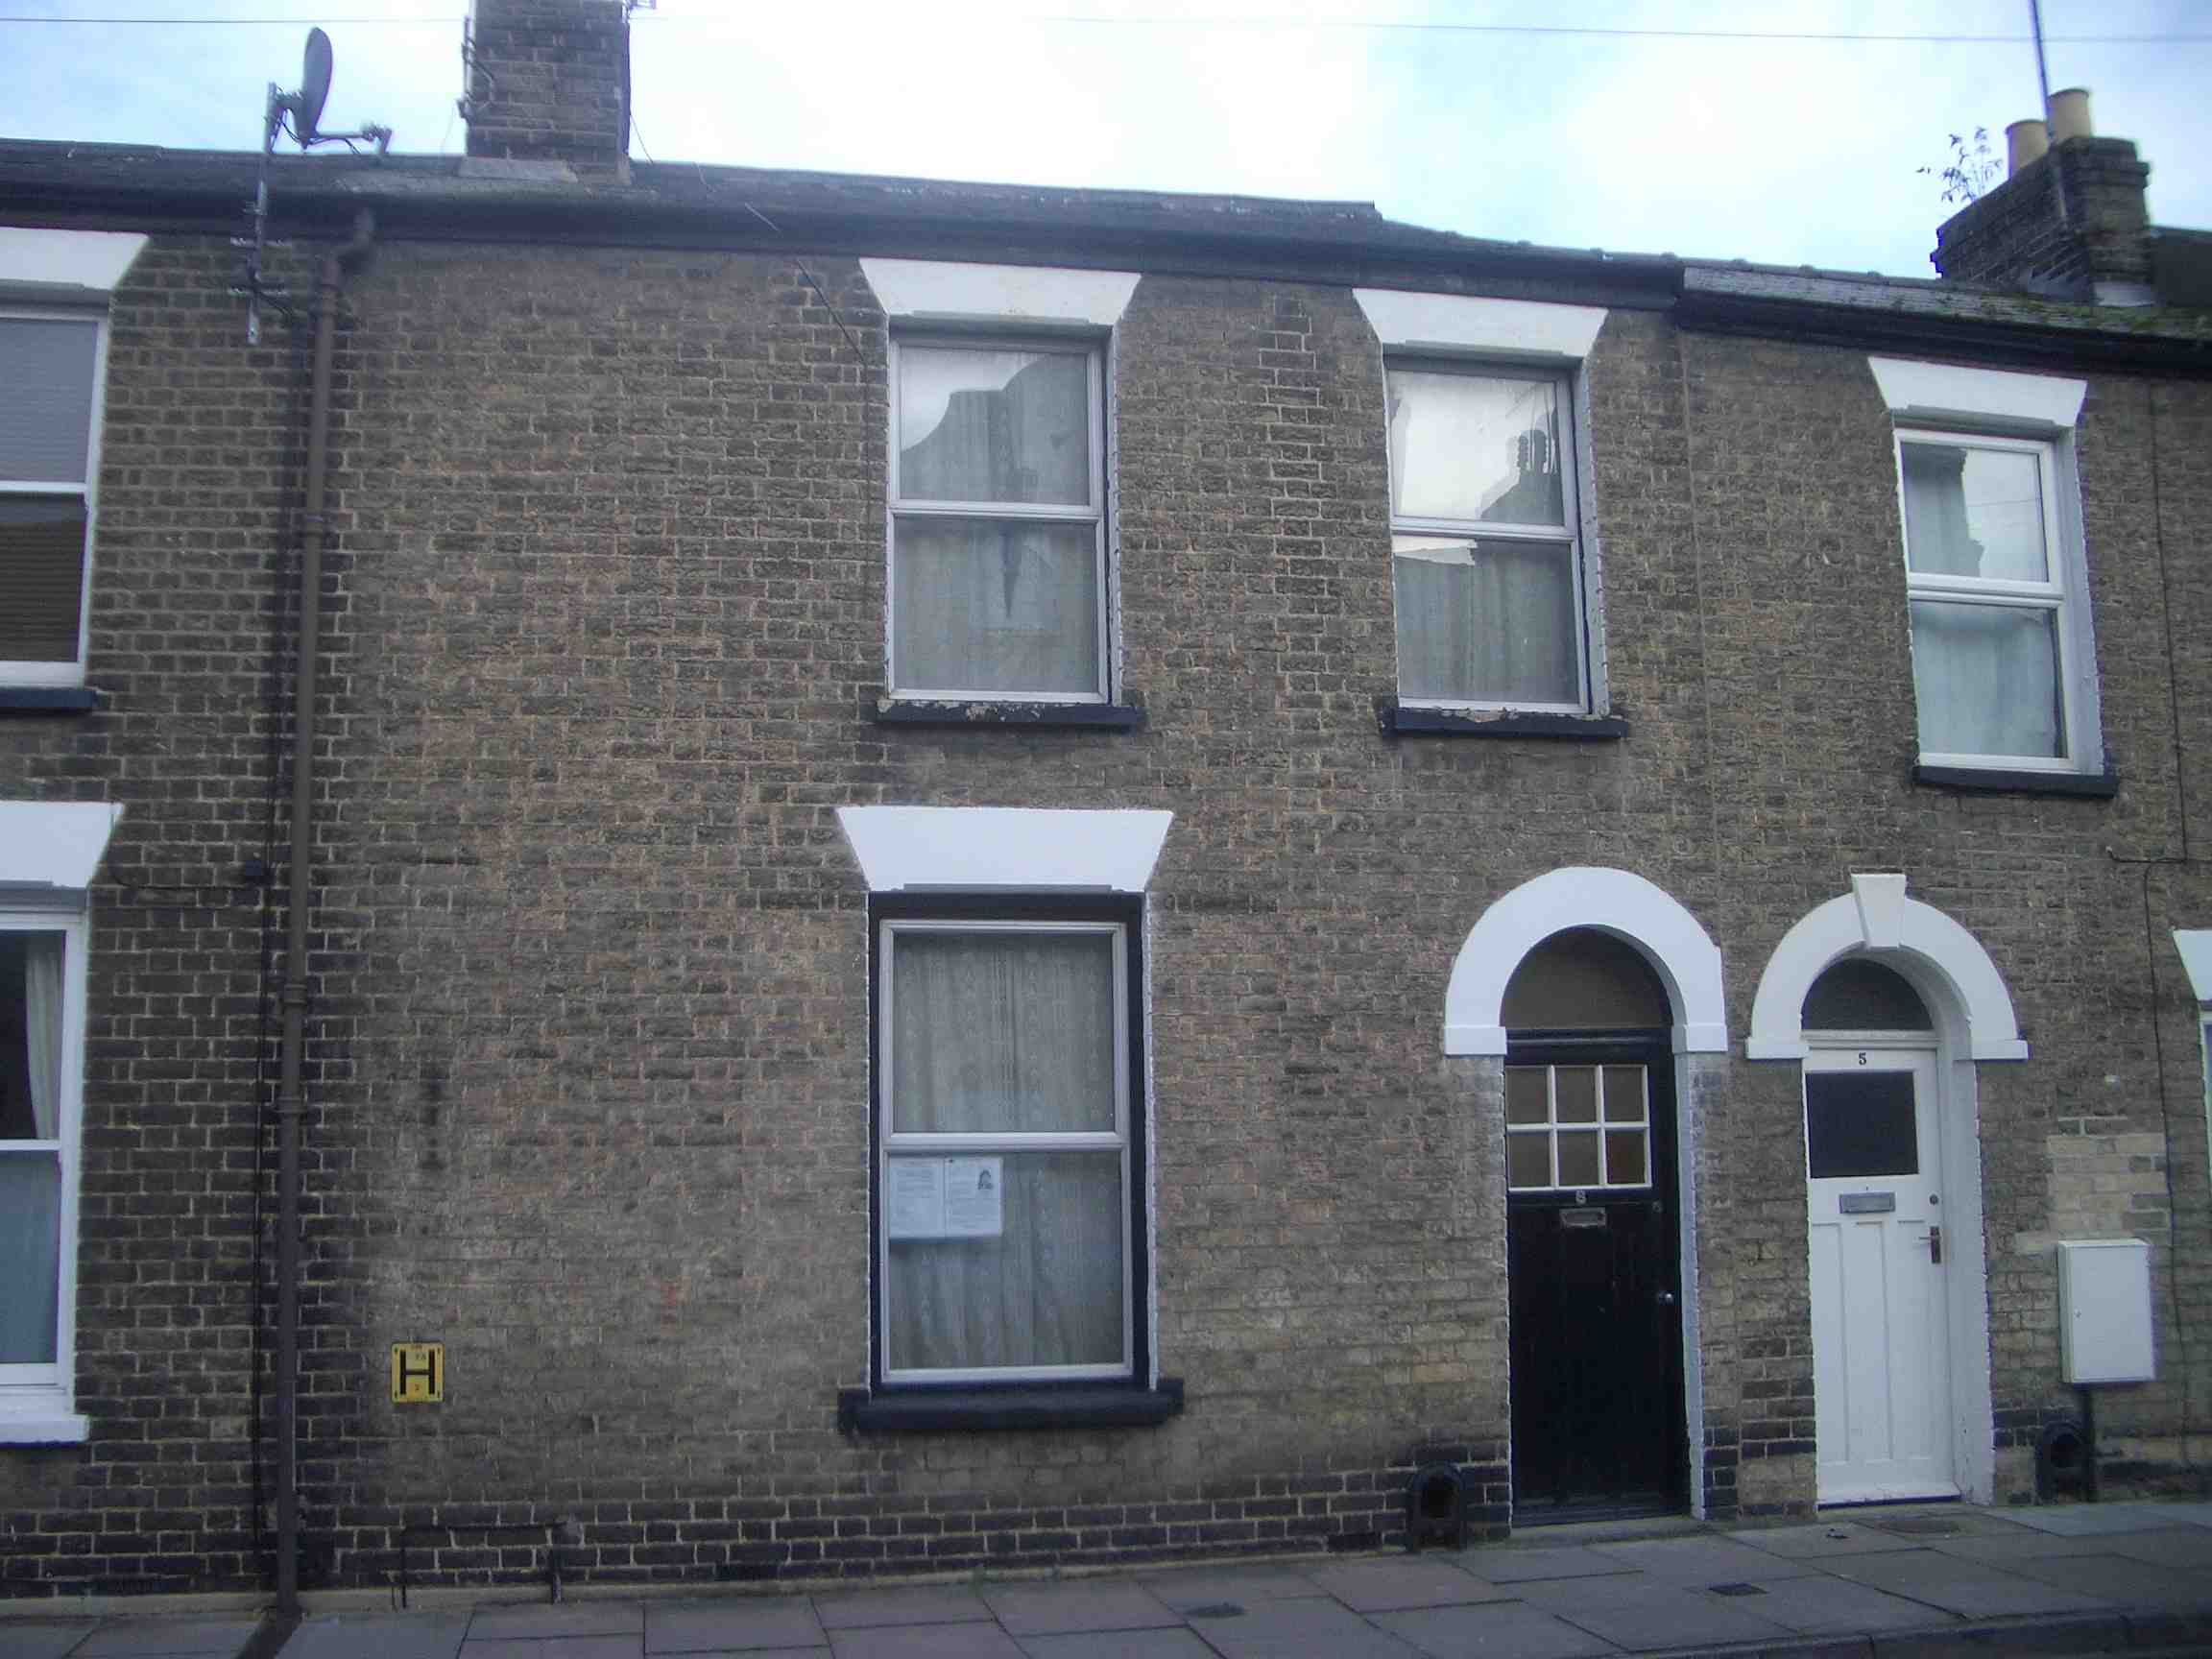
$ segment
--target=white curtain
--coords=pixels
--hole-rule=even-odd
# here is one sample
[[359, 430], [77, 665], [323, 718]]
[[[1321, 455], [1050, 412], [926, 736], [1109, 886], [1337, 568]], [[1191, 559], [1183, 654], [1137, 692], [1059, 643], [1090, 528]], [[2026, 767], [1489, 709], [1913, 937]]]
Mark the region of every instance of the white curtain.
[[61, 1026], [62, 938], [60, 934], [31, 934], [24, 937], [24, 1029], [30, 1100], [36, 1139], [52, 1140], [59, 1137], [59, 1053]]
[[1562, 544], [1495, 541], [1453, 543], [1439, 539], [1400, 538], [1394, 568], [1401, 696], [1413, 700], [1572, 705], [1579, 699], [1571, 549]]
[[2064, 754], [2061, 702], [2056, 669], [2056, 611], [2043, 608], [1944, 603], [1915, 600], [1911, 605], [1914, 677], [1921, 747], [1924, 753], [1999, 757], [2057, 757]]
[[901, 690], [997, 693], [1091, 693], [1099, 689], [1096, 530], [1093, 525], [902, 517], [897, 522], [894, 555], [894, 664]]
[[[894, 935], [891, 985], [891, 1158], [943, 1155], [895, 1142], [903, 1134], [1111, 1132], [1116, 1128], [1114, 956], [1110, 935], [903, 933]], [[984, 1153], [1001, 1159], [1002, 1226], [998, 1236], [889, 1240], [888, 1361], [895, 1370], [1116, 1364], [1123, 1358], [1122, 1155], [1118, 1149]]]

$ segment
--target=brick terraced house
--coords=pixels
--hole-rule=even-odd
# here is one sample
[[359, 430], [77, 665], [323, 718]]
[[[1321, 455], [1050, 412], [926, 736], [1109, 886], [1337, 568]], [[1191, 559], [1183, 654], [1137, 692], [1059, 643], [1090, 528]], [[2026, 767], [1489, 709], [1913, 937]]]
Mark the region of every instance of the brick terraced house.
[[1408, 228], [1358, 204], [982, 186], [628, 161], [626, 24], [618, 0], [478, 0], [467, 156], [277, 156], [254, 345], [234, 245], [258, 156], [0, 143], [0, 1584], [8, 1594], [431, 1583], [777, 1579], [1374, 1546], [1638, 1510], [1755, 1517], [1907, 1495], [2028, 1503], [2054, 1479], [2200, 1490], [2212, 1443], [2212, 1256], [2202, 1017], [2212, 991], [2212, 237], [2152, 228], [2136, 153], [2062, 108], [2056, 142], [1942, 228], [1939, 282], [1539, 249]]

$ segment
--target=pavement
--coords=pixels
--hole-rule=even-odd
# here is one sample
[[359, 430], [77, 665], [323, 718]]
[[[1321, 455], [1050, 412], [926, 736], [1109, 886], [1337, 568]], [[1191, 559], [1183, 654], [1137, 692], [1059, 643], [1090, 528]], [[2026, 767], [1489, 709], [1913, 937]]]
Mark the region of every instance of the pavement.
[[[1462, 1551], [1232, 1561], [1205, 1566], [721, 1595], [578, 1592], [557, 1603], [517, 1585], [469, 1603], [456, 1592], [417, 1592], [415, 1610], [368, 1606], [360, 1592], [316, 1596], [276, 1659], [665, 1659], [723, 1653], [748, 1659], [1562, 1659], [1626, 1654], [1784, 1654], [1809, 1659], [1932, 1659], [1967, 1654], [2212, 1653], [2212, 1502], [2092, 1503], [1995, 1511], [1956, 1504], [1851, 1510], [1850, 1517], [1750, 1529], [1700, 1526], [1546, 1527]], [[67, 1602], [0, 1603], [0, 1659], [238, 1659], [261, 1626], [253, 1611], [69, 1614]], [[265, 1659], [275, 1629], [251, 1653]]]

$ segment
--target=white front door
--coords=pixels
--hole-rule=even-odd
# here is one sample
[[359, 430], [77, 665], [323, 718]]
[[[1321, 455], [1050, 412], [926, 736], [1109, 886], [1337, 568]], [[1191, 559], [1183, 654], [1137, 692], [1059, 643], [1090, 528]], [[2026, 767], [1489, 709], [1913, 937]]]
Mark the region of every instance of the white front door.
[[1815, 1047], [1804, 1064], [1818, 1492], [1823, 1504], [1957, 1495], [1947, 1323], [1942, 1276], [1959, 1250], [1944, 1233], [1935, 1051], [1930, 1047]]

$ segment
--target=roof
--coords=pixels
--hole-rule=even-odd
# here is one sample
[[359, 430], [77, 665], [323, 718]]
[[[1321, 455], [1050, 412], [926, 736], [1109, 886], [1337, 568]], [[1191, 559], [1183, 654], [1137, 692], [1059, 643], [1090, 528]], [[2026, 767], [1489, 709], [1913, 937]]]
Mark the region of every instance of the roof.
[[[1948, 281], [1480, 239], [1392, 221], [1368, 203], [995, 184], [653, 161], [631, 162], [627, 180], [581, 178], [565, 164], [456, 156], [316, 154], [268, 157], [272, 205], [278, 224], [312, 233], [341, 226], [369, 206], [391, 236], [980, 258], [1012, 263], [1142, 263], [1146, 270], [1256, 276], [1671, 309], [1684, 325], [2035, 360], [2053, 359], [2212, 373], [2212, 308], [2093, 306]], [[0, 220], [235, 234], [263, 161], [256, 154], [0, 139]], [[2205, 234], [2160, 229], [2166, 248], [2200, 262]]]

